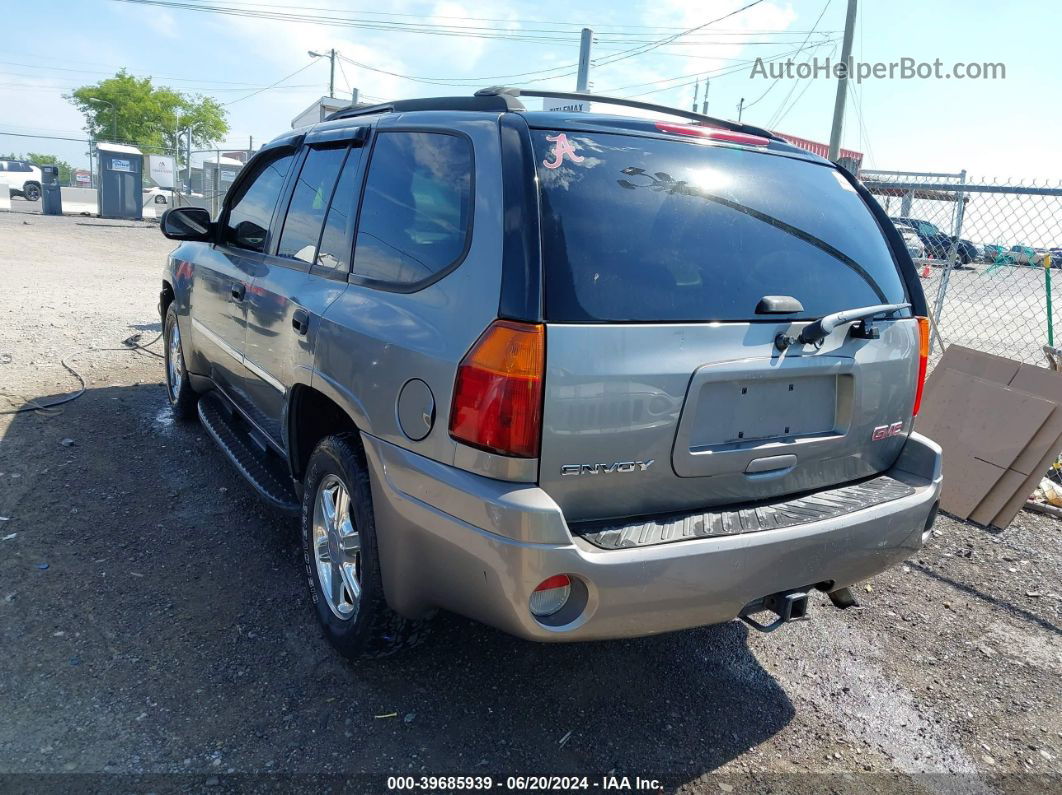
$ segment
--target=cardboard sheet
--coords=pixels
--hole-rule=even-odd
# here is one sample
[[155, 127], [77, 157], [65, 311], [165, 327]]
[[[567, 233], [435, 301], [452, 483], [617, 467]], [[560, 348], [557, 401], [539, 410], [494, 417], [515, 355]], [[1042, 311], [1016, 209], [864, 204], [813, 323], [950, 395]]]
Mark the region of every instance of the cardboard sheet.
[[943, 445], [945, 482], [941, 506], [944, 510], [983, 525], [1007, 527], [1062, 447], [1062, 374], [955, 345], [949, 347], [927, 381], [923, 409], [915, 428]]

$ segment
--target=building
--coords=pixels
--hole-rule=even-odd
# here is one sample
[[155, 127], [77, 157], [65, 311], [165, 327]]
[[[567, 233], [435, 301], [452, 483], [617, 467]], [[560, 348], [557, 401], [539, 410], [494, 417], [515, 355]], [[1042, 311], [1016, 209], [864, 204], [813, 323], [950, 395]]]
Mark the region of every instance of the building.
[[[780, 132], [773, 131], [778, 135], [793, 145], [811, 152], [824, 158], [828, 158], [829, 145]], [[841, 148], [837, 163], [854, 174], [861, 170], [864, 154], [854, 150]]]
[[359, 103], [355, 100], [323, 96], [290, 121], [293, 129], [303, 127], [324, 121], [327, 116], [339, 110], [347, 108], [353, 105], [357, 107], [365, 107], [372, 103]]

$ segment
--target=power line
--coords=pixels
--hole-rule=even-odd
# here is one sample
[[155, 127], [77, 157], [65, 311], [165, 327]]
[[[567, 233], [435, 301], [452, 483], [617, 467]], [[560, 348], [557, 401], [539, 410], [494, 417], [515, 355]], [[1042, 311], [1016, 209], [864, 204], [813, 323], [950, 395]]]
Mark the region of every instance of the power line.
[[[412, 76], [394, 72], [365, 64], [354, 60], [340, 54], [338, 57], [360, 68], [410, 81], [442, 86], [458, 86], [466, 84], [482, 84], [489, 81], [540, 74], [576, 67], [574, 63], [547, 69], [504, 75], [469, 77], [457, 77], [437, 78], [426, 76]], [[555, 75], [550, 78], [564, 76], [565, 75]]]
[[[662, 84], [690, 78], [698, 78], [705, 75], [710, 77], [735, 71], [734, 67], [721, 67], [714, 70], [693, 72], [668, 78], [623, 86], [602, 90], [601, 93], [610, 94], [632, 88]], [[775, 54], [764, 60], [765, 63], [773, 62], [785, 57], [789, 57], [803, 51], [807, 47], [800, 47], [794, 49]], [[731, 62], [738, 65], [753, 63], [758, 59], [716, 59]], [[662, 91], [671, 88], [677, 88], [682, 86], [676, 85], [658, 89]], [[823, 43], [816, 43], [812, 48], [819, 47]], [[693, 85], [693, 81], [682, 85]], [[643, 94], [633, 95], [640, 96]]]
[[116, 74], [121, 71], [125, 71], [129, 76], [137, 78], [146, 78], [164, 80], [171, 80], [179, 82], [211, 82], [221, 85], [239, 86], [245, 89], [253, 87], [254, 83], [246, 83], [229, 81], [213, 80], [209, 78], [192, 78], [163, 75], [158, 75], [130, 72], [122, 67], [117, 69], [105, 71], [53, 66], [49, 66], [41, 64], [0, 61], [0, 64], [22, 68], [56, 71], [71, 72], [81, 74], [112, 74]]
[[[322, 25], [326, 26], [447, 36], [542, 43], [563, 44], [574, 47], [577, 43], [572, 31], [540, 28], [519, 28], [512, 30], [499, 30], [498, 26], [460, 25], [444, 25], [421, 22], [399, 22], [322, 14], [277, 10], [284, 7], [261, 5], [241, 8], [238, 4], [198, 3], [179, 0], [111, 0], [132, 4], [223, 15]], [[672, 34], [657, 42], [647, 42], [637, 48], [646, 47], [645, 51], [669, 44], [673, 41], [738, 13], [763, 1], [756, 0], [748, 5], [717, 20]]]
[[223, 104], [225, 106], [229, 106], [250, 98], [259, 94], [277, 87], [282, 83], [314, 65], [320, 60], [316, 58], [307, 64], [283, 78], [268, 86], [264, 87], [242, 97]]
[[353, 87], [345, 72], [342, 61], [341, 55], [338, 63], [343, 80], [347, 87], [348, 94], [352, 94]]
[[[481, 83], [489, 81], [534, 75], [543, 75], [522, 82], [531, 83], [560, 78], [575, 74], [578, 64], [573, 63], [547, 69], [504, 75], [482, 76], [467, 78], [437, 78], [425, 76], [411, 76], [377, 68], [340, 56], [358, 67], [403, 79], [438, 86], [458, 86]], [[595, 66], [599, 67], [631, 58], [672, 42], [681, 37], [729, 18], [764, 1], [754, 0], [745, 6], [720, 17], [655, 41], [644, 47], [637, 47], [622, 51], [615, 56], [596, 61]], [[153, 2], [157, 0], [138, 0], [144, 2]], [[561, 74], [546, 74], [559, 71]]]
[[[780, 81], [783, 75], [779, 75], [771, 84], [760, 96], [748, 103], [744, 104], [743, 109], [747, 111], [749, 108], [754, 106], [767, 96]], [[814, 32], [833, 0], [827, 0], [814, 24], [802, 43], [801, 47], [805, 46]]]
[[[785, 104], [788, 100], [788, 95], [774, 115], [773, 114], [767, 125], [768, 129], [774, 129], [781, 124], [785, 117], [797, 106], [804, 95], [815, 82], [813, 79], [808, 79], [800, 92], [786, 108]], [[836, 51], [836, 44], [835, 42], [828, 57], [831, 57]], [[795, 89], [798, 81], [794, 81], [790, 96]]]
[[[433, 19], [451, 19], [467, 21], [500, 22], [511, 24], [548, 24], [573, 28], [577, 31], [587, 25], [579, 22], [565, 22], [556, 20], [453, 16], [432, 14]], [[246, 6], [277, 11], [284, 9], [296, 9], [303, 12], [350, 12], [348, 8], [333, 8], [316, 6], [264, 3], [259, 0], [228, 0], [228, 6]], [[659, 26], [595, 23], [592, 27], [596, 30], [603, 30], [607, 28], [668, 31], [682, 30], [682, 26]], [[354, 13], [369, 16], [397, 17], [423, 19], [423, 14], [358, 10]], [[756, 31], [742, 31], [735, 34], [740, 35]], [[793, 31], [794, 34], [803, 34], [808, 31]]]
[[670, 43], [689, 34], [697, 31], [741, 13], [763, 2], [763, 0], [754, 0], [740, 8], [725, 15], [664, 38], [642, 47], [636, 47], [613, 56], [598, 60], [595, 65], [599, 67], [621, 61], [639, 55]]

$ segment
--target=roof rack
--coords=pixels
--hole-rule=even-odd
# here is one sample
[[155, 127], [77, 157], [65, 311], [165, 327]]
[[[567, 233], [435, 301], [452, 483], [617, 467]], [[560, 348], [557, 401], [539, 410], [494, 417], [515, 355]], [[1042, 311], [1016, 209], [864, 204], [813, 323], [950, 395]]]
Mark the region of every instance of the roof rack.
[[326, 120], [344, 119], [390, 112], [406, 112], [434, 110], [497, 112], [523, 111], [527, 108], [519, 101], [519, 97], [524, 96], [584, 101], [594, 101], [658, 112], [725, 129], [765, 137], [771, 140], [784, 142], [783, 138], [768, 130], [751, 125], [729, 121], [682, 109], [611, 96], [576, 92], [560, 92], [501, 86], [495, 86], [479, 90], [472, 96], [438, 97], [399, 100], [375, 105], [343, 108], [327, 116]]
[[494, 86], [477, 91], [475, 97], [501, 96], [515, 99], [523, 96], [599, 102], [664, 113], [733, 131], [757, 135], [777, 141], [785, 140], [771, 131], [751, 125], [721, 119], [678, 108], [605, 95], [575, 92], [562, 92], [499, 86]]
[[435, 110], [496, 112], [521, 111], [527, 109], [512, 95], [504, 94], [481, 94], [471, 96], [439, 97], [399, 100], [381, 104], [358, 107], [353, 106], [341, 109], [326, 117], [327, 121], [370, 115], [386, 112], [405, 112]]

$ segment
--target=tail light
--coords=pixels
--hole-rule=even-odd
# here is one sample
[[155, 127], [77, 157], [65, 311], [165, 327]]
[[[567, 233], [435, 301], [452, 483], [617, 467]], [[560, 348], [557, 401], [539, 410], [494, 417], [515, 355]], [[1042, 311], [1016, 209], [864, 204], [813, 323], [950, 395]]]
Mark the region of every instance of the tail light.
[[917, 416], [920, 408], [926, 375], [930, 345], [930, 327], [928, 317], [916, 317], [919, 333], [919, 360], [918, 377], [912, 415]]
[[529, 608], [532, 614], [538, 617], [545, 617], [555, 614], [566, 604], [571, 593], [571, 581], [568, 575], [561, 574], [549, 577], [537, 586], [531, 595], [529, 602]]
[[528, 324], [500, 320], [492, 323], [461, 361], [457, 373], [450, 420], [450, 435], [457, 441], [498, 454], [530, 458], [538, 457], [541, 436], [542, 390], [545, 355], [544, 327], [540, 324]]

